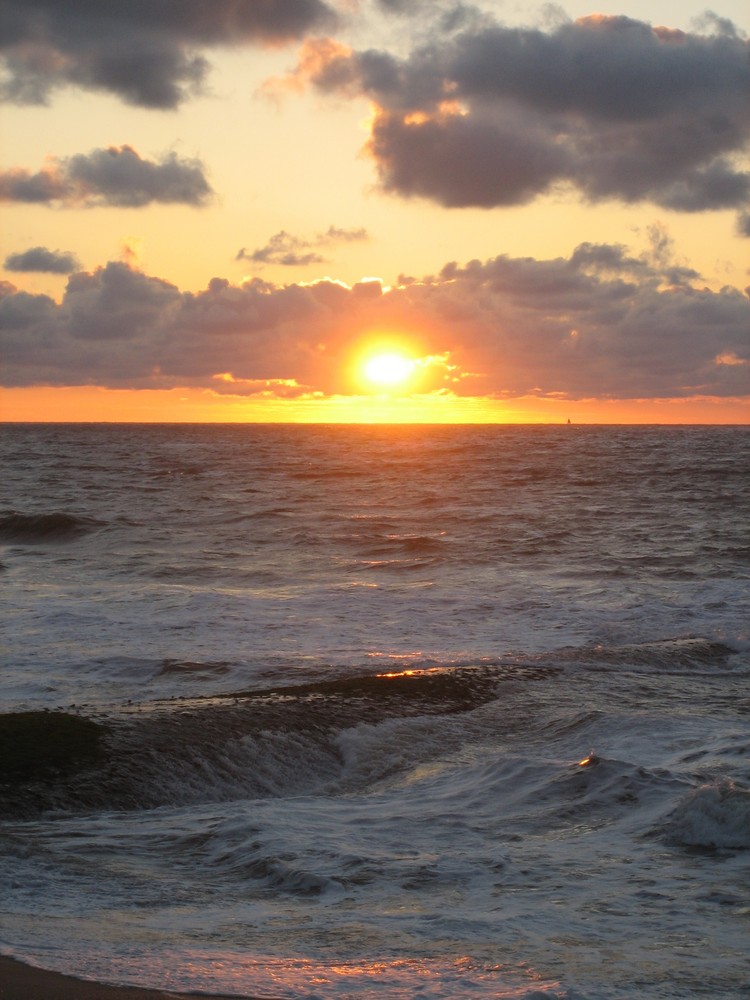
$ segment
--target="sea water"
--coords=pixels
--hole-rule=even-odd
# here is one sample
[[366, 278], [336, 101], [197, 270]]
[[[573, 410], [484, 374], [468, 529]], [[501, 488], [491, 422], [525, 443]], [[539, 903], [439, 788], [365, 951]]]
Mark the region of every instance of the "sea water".
[[0, 509], [2, 615], [6, 630], [0, 686], [1, 710], [59, 709], [107, 725], [107, 761], [68, 779], [0, 793], [0, 951], [49, 968], [107, 981], [189, 991], [290, 998], [673, 998], [750, 996], [750, 428], [746, 427], [10, 425], [3, 428]]

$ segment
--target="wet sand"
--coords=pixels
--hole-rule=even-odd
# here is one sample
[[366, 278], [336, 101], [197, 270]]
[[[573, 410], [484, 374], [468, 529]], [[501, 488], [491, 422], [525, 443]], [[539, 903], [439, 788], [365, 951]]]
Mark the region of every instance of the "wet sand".
[[[116, 986], [81, 980], [57, 973], [35, 968], [7, 957], [0, 956], [0, 1000], [195, 1000], [197, 994], [176, 993], [158, 990]], [[212, 1000], [230, 1000], [227, 996], [214, 995]], [[262, 1000], [262, 998], [246, 996], [243, 1000]], [[236, 994], [231, 1000], [238, 1000]]]

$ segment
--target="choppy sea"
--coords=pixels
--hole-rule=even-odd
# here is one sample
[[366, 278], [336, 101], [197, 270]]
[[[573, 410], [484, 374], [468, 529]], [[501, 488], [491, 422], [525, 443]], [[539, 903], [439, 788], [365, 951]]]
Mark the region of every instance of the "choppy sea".
[[623, 1000], [750, 997], [750, 427], [150, 425], [35, 425], [5, 425], [1, 434], [0, 551], [4, 637], [0, 711], [60, 710], [104, 725], [104, 755], [71, 772], [0, 789], [0, 952], [85, 978], [187, 991], [302, 1000], [352, 998]]

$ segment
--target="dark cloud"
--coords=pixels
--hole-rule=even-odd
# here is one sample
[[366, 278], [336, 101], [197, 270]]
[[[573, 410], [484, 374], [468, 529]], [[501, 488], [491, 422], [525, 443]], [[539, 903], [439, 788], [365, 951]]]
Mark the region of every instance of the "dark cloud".
[[282, 230], [271, 237], [267, 244], [252, 251], [241, 248], [236, 255], [235, 260], [244, 260], [259, 264], [276, 264], [286, 266], [302, 266], [324, 262], [325, 258], [315, 251], [310, 250], [311, 243], [293, 236]]
[[53, 251], [41, 246], [37, 246], [23, 252], [12, 254], [5, 258], [4, 267], [7, 271], [18, 272], [35, 272], [59, 274], [70, 274], [81, 267], [74, 253], [62, 251]]
[[674, 241], [667, 229], [663, 224], [658, 222], [650, 225], [647, 230], [647, 236], [650, 247], [650, 258], [659, 266], [664, 267], [672, 260], [674, 253]]
[[36, 174], [17, 168], [0, 173], [0, 201], [90, 207], [107, 205], [121, 207], [141, 207], [154, 203], [177, 203], [198, 206], [208, 202], [212, 192], [200, 161], [193, 159], [181, 159], [174, 153], [167, 153], [159, 162], [143, 158], [132, 147], [124, 145], [120, 147], [110, 147], [62, 159], [52, 159]]
[[675, 246], [674, 241], [667, 229], [662, 223], [657, 222], [647, 227], [646, 234], [649, 244], [649, 249], [640, 260], [647, 262], [661, 270], [668, 284], [675, 286], [682, 284], [687, 285], [701, 278], [698, 272], [675, 259]]
[[389, 13], [404, 14], [412, 13], [414, 10], [422, 5], [416, 0], [378, 0], [378, 6]]
[[710, 209], [730, 208], [747, 203], [750, 199], [750, 173], [738, 173], [725, 160], [717, 160], [704, 169], [688, 172], [683, 178], [664, 188], [662, 202], [666, 207], [688, 212], [695, 212]]
[[741, 34], [730, 18], [721, 17], [711, 10], [706, 10], [701, 16], [696, 19], [698, 27], [714, 33], [720, 35], [733, 39], [740, 38]]
[[273, 264], [285, 266], [307, 266], [313, 264], [327, 262], [327, 258], [318, 252], [319, 248], [329, 247], [337, 243], [348, 243], [365, 241], [369, 238], [365, 228], [345, 229], [331, 225], [326, 232], [319, 234], [312, 239], [304, 239], [293, 235], [283, 230], [272, 236], [266, 245], [251, 251], [241, 247], [234, 259], [259, 264]]
[[336, 22], [331, 7], [320, 0], [129, 0], [125, 3], [112, 0], [4, 0], [2, 50], [8, 79], [3, 86], [4, 99], [18, 103], [45, 103], [56, 88], [67, 85], [113, 93], [129, 103], [152, 108], [173, 108], [201, 87], [208, 65], [200, 50], [217, 46], [276, 45], [303, 37], [306, 33], [330, 27]]
[[574, 22], [550, 16], [550, 30], [504, 27], [486, 18], [460, 19], [457, 31], [416, 49], [404, 60], [378, 51], [352, 52], [327, 40], [308, 43], [296, 77], [324, 91], [367, 96], [377, 107], [369, 147], [384, 189], [401, 195], [426, 197], [442, 205], [487, 207], [523, 203], [557, 185], [573, 185], [591, 202], [614, 198], [627, 202], [649, 200], [675, 210], [691, 212], [742, 206], [750, 200], [750, 175], [736, 162], [750, 140], [750, 49], [731, 24], [717, 18], [706, 22], [712, 33], [694, 34], [651, 26], [626, 17], [593, 15]]
[[377, 162], [383, 187], [387, 190], [405, 196], [418, 196], [431, 199], [447, 207], [516, 205], [527, 202], [547, 190], [567, 169], [568, 154], [530, 121], [525, 128], [515, 113], [491, 122], [461, 115], [439, 115], [417, 122], [399, 116], [382, 114], [374, 122], [369, 149]]
[[118, 263], [71, 277], [61, 303], [3, 286], [0, 313], [6, 384], [85, 384], [139, 388], [201, 386], [219, 393], [297, 395], [304, 393], [347, 394], [358, 391], [348, 375], [357, 346], [374, 330], [399, 330], [420, 359], [421, 391], [447, 390], [460, 395], [649, 398], [746, 395], [750, 370], [750, 300], [736, 289], [708, 290], [673, 263], [666, 248], [659, 264], [652, 256], [634, 257], [625, 247], [591, 243], [579, 246], [569, 257], [546, 260], [501, 256], [484, 262], [448, 263], [439, 274], [386, 290], [375, 280], [349, 288], [333, 280], [280, 286], [256, 278], [239, 286], [215, 277], [201, 293], [183, 292], [170, 283]]

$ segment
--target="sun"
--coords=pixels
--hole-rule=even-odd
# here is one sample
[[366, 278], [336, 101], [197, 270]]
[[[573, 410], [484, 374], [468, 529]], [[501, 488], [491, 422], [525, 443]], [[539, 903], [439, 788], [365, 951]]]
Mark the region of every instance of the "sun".
[[416, 363], [405, 355], [394, 351], [373, 354], [364, 361], [362, 368], [363, 375], [368, 382], [383, 389], [390, 389], [398, 387], [404, 384], [414, 372]]

